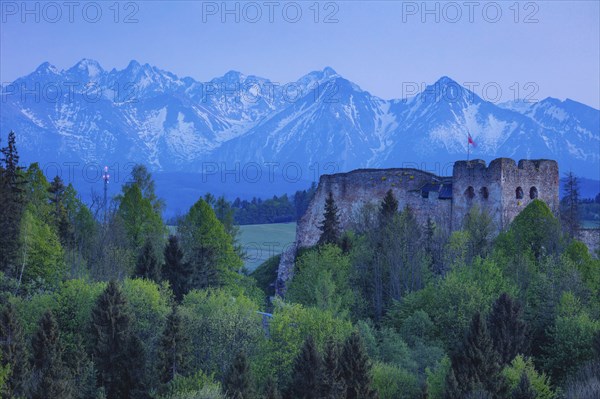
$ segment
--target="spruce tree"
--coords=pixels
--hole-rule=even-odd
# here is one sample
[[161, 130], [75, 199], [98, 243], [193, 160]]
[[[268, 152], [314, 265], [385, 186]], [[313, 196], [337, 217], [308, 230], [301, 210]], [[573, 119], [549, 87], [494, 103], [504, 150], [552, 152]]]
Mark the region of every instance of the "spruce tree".
[[163, 278], [169, 282], [174, 294], [176, 301], [181, 302], [184, 295], [190, 290], [190, 277], [192, 273], [189, 263], [184, 262], [183, 258], [184, 256], [183, 252], [180, 247], [178, 237], [174, 235], [170, 235], [164, 251], [164, 262], [162, 272]]
[[444, 399], [462, 399], [462, 392], [458, 384], [453, 368], [451, 367], [446, 375], [444, 393]]
[[327, 399], [340, 399], [345, 397], [345, 386], [339, 362], [339, 346], [334, 341], [330, 340], [326, 344], [324, 352], [320, 384], [320, 398]]
[[74, 227], [69, 218], [64, 203], [65, 199], [66, 189], [62, 180], [59, 176], [56, 176], [51, 183], [48, 192], [50, 195], [50, 202], [52, 209], [51, 214], [54, 220], [54, 224], [57, 229], [61, 243], [65, 247], [73, 246], [74, 236]]
[[579, 217], [579, 182], [576, 176], [572, 172], [568, 172], [562, 180], [564, 192], [564, 196], [561, 202], [561, 218], [565, 229], [570, 237], [575, 237], [580, 226]]
[[376, 392], [372, 389], [371, 370], [371, 363], [361, 338], [357, 332], [353, 332], [346, 340], [344, 344], [340, 361], [340, 365], [342, 372], [342, 376], [346, 390], [346, 399], [367, 399], [376, 397]]
[[518, 302], [513, 301], [511, 297], [504, 293], [494, 302], [488, 321], [489, 330], [493, 345], [499, 356], [499, 361], [501, 366], [508, 365], [515, 357], [518, 353], [524, 353], [526, 346], [526, 324], [523, 318], [522, 308]]
[[94, 359], [98, 370], [98, 382], [105, 390], [107, 399], [128, 399], [133, 398], [132, 393], [136, 390], [136, 386], [132, 386], [133, 375], [144, 369], [142, 364], [134, 364], [135, 361], [139, 361], [139, 348], [131, 347], [138, 343], [132, 340], [131, 321], [126, 298], [116, 282], [112, 280], [98, 299], [92, 311], [92, 343]]
[[141, 340], [134, 334], [130, 334], [127, 344], [126, 351], [126, 363], [127, 371], [123, 374], [125, 385], [125, 391], [128, 396], [123, 396], [123, 398], [134, 399], [148, 399], [147, 386], [146, 359], [144, 347]]
[[600, 358], [600, 331], [598, 331], [595, 335], [593, 341], [593, 348], [596, 355], [599, 360]]
[[519, 383], [512, 392], [511, 399], [535, 399], [537, 395], [533, 389], [529, 380], [526, 373], [523, 372]]
[[264, 394], [265, 399], [281, 399], [281, 395], [279, 391], [276, 383], [274, 379], [270, 377], [267, 381], [265, 389], [265, 396]]
[[1, 397], [13, 398], [24, 396], [24, 388], [28, 373], [28, 358], [22, 329], [14, 308], [11, 302], [7, 302], [0, 315], [0, 349], [2, 356], [1, 366], [10, 365], [10, 372], [5, 382], [4, 389], [0, 394]]
[[134, 276], [138, 278], [143, 278], [157, 282], [160, 280], [160, 276], [161, 266], [158, 259], [156, 257], [154, 249], [152, 244], [150, 240], [146, 240], [141, 252], [137, 259], [135, 269]]
[[465, 395], [469, 393], [483, 389], [491, 393], [494, 398], [502, 398], [506, 388], [503, 382], [504, 380], [500, 373], [501, 369], [499, 362], [499, 356], [494, 348], [492, 339], [489, 334], [484, 319], [478, 311], [472, 318], [469, 330], [466, 335], [462, 346], [457, 353], [452, 356], [452, 366], [459, 388]]
[[59, 338], [59, 332], [57, 323], [52, 311], [47, 311], [41, 318], [38, 329], [32, 339], [32, 368], [29, 397], [32, 399], [41, 399], [54, 398], [69, 399], [73, 397], [73, 386], [69, 376], [69, 373], [62, 360], [62, 350]]
[[315, 341], [312, 336], [308, 336], [294, 362], [292, 374], [292, 380], [288, 390], [290, 397], [301, 399], [307, 399], [318, 398], [319, 394], [321, 374], [321, 359], [316, 347]]
[[381, 220], [384, 223], [391, 220], [398, 211], [398, 202], [393, 193], [391, 189], [387, 191], [387, 192], [381, 204], [380, 214]]
[[166, 324], [162, 336], [160, 340], [158, 353], [159, 359], [159, 376], [161, 383], [166, 384], [178, 375], [186, 376], [189, 370], [190, 343], [190, 339], [185, 330], [183, 319], [179, 312], [177, 307], [173, 306], [171, 313], [167, 316]]
[[23, 214], [25, 202], [25, 180], [23, 176], [22, 169], [19, 165], [19, 156], [17, 151], [15, 134], [11, 131], [9, 134], [7, 146], [0, 150], [2, 157], [0, 160], [0, 205], [0, 271], [4, 272], [13, 277], [18, 278], [19, 272], [18, 260], [20, 255], [20, 235], [21, 219]]
[[340, 236], [340, 226], [338, 213], [338, 209], [335, 203], [332, 192], [329, 193], [325, 203], [324, 218], [323, 222], [320, 224], [319, 228], [321, 231], [321, 235], [318, 242], [319, 245], [330, 244], [338, 244]]
[[234, 360], [224, 377], [223, 382], [223, 389], [227, 397], [231, 399], [247, 399], [252, 398], [252, 387], [249, 366], [247, 358], [244, 352], [240, 350]]

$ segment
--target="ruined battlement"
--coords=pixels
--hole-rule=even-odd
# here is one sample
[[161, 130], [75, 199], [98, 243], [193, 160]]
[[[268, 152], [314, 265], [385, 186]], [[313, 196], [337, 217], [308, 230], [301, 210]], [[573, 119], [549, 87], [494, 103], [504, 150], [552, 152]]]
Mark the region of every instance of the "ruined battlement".
[[452, 176], [440, 176], [416, 169], [401, 168], [383, 169], [360, 169], [349, 172], [321, 176], [316, 192], [305, 214], [298, 222], [295, 246], [283, 254], [278, 274], [278, 285], [290, 278], [293, 271], [293, 261], [296, 249], [316, 245], [320, 236], [319, 226], [323, 218], [325, 201], [330, 191], [336, 201], [341, 230], [350, 229], [357, 215], [366, 204], [380, 204], [388, 190], [392, 190], [401, 210], [407, 206], [412, 209], [418, 221], [423, 225], [429, 217], [438, 224], [452, 230], [459, 230], [470, 208], [476, 205], [490, 214], [498, 231], [503, 229], [532, 201], [537, 198], [545, 201], [556, 215], [559, 209], [559, 172], [557, 162], [552, 160], [521, 160], [517, 163], [511, 158], [497, 158], [488, 164], [483, 160], [456, 161], [454, 165]]
[[559, 172], [557, 162], [552, 160], [521, 160], [517, 163], [509, 158], [499, 158], [494, 160], [487, 166], [484, 160], [460, 161], [455, 163], [453, 171], [453, 206], [452, 225], [453, 229], [459, 228], [468, 209], [475, 204], [489, 212], [497, 226], [499, 230], [504, 228], [513, 220], [516, 215], [534, 199], [538, 198], [544, 200], [553, 212], [557, 214], [559, 207]]
[[428, 172], [415, 169], [395, 168], [391, 169], [362, 169], [349, 172], [321, 176], [315, 195], [307, 211], [298, 223], [296, 239], [299, 247], [306, 247], [315, 245], [319, 237], [319, 228], [324, 210], [325, 199], [331, 191], [339, 211], [340, 224], [342, 229], [349, 229], [358, 212], [368, 203], [380, 202], [388, 190], [392, 190], [401, 207], [410, 206], [414, 211], [418, 220], [425, 222], [429, 216], [442, 220], [450, 217], [451, 203], [451, 190], [450, 177], [440, 177]]

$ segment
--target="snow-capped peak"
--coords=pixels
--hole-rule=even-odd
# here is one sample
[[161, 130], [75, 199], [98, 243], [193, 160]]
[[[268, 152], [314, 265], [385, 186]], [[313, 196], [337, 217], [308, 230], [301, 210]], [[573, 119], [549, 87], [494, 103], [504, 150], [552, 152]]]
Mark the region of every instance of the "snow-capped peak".
[[82, 73], [88, 78], [96, 78], [103, 74], [104, 74], [104, 70], [98, 62], [94, 60], [84, 58], [81, 60], [66, 72], [71, 73], [75, 72], [78, 73]]
[[56, 67], [48, 62], [43, 62], [35, 71], [35, 73], [42, 74], [60, 74], [61, 71], [56, 68]]

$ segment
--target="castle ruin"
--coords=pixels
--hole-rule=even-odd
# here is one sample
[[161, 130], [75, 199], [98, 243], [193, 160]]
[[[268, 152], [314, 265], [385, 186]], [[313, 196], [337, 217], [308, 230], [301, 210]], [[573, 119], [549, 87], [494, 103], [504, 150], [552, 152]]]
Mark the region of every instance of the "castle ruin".
[[452, 176], [444, 177], [416, 169], [395, 168], [391, 169], [360, 169], [349, 172], [321, 176], [315, 195], [303, 217], [298, 221], [295, 245], [281, 255], [277, 286], [281, 287], [292, 276], [296, 249], [315, 245], [320, 237], [319, 226], [323, 218], [325, 199], [331, 191], [339, 211], [340, 227], [344, 230], [350, 228], [354, 217], [368, 203], [379, 204], [388, 190], [392, 190], [400, 210], [410, 206], [420, 224], [425, 224], [429, 217], [439, 225], [445, 226], [451, 230], [460, 230], [465, 216], [471, 207], [476, 205], [490, 214], [498, 231], [503, 230], [534, 199], [540, 199], [547, 203], [552, 212], [557, 215], [559, 210], [559, 171], [557, 162], [552, 160], [521, 160], [517, 163], [510, 158], [497, 158], [488, 165], [482, 160], [458, 161], [454, 163]]

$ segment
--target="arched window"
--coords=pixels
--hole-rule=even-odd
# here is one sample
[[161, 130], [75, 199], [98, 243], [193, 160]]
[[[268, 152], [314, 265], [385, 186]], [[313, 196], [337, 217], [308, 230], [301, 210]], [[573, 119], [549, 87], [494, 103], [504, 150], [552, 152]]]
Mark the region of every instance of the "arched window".
[[469, 186], [465, 191], [465, 195], [469, 200], [473, 199], [475, 195], [474, 188], [471, 186]]
[[489, 195], [489, 192], [487, 187], [483, 187], [480, 189], [480, 193], [481, 195], [484, 199], [488, 199]]
[[536, 187], [534, 186], [530, 188], [530, 192], [529, 194], [531, 199], [535, 199], [538, 198], [538, 191]]
[[523, 189], [521, 187], [517, 187], [516, 192], [516, 198], [519, 199], [523, 199], [524, 195]]

